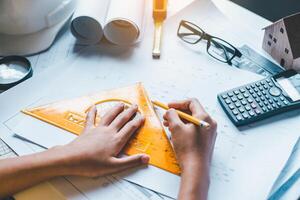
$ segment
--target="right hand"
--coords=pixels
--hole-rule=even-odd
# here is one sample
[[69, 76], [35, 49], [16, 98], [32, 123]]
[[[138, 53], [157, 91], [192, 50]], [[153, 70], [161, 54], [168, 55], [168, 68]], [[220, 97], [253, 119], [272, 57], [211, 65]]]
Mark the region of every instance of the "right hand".
[[[198, 163], [204, 164], [208, 166], [210, 164], [216, 137], [217, 124], [206, 112], [202, 106], [197, 99], [190, 99], [181, 101], [169, 103], [168, 106], [171, 108], [164, 114], [164, 125], [169, 128], [169, 129], [172, 134], [171, 141], [173, 145], [177, 158], [182, 170], [191, 165]], [[188, 113], [197, 118], [205, 121], [209, 123], [210, 127], [206, 128], [197, 126], [189, 122], [184, 121], [180, 118], [175, 109]]]

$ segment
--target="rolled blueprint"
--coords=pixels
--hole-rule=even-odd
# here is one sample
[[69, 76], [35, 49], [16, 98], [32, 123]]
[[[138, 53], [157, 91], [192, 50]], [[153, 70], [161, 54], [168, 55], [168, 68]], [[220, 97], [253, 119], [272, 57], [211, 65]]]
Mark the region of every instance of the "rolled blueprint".
[[145, 7], [145, 0], [79, 0], [78, 5], [71, 24], [71, 29], [72, 33], [77, 39], [79, 43], [84, 44], [96, 44], [105, 36], [107, 40], [115, 44], [120, 45], [131, 45], [141, 40], [143, 28]]

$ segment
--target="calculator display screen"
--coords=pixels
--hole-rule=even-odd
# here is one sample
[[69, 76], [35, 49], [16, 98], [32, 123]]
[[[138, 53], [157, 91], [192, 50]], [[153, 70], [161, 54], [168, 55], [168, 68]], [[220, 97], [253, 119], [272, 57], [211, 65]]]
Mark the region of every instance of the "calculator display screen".
[[281, 77], [275, 80], [279, 83], [279, 84], [285, 91], [293, 101], [297, 101], [300, 100], [300, 74], [296, 74], [296, 75], [286, 78], [287, 77]]

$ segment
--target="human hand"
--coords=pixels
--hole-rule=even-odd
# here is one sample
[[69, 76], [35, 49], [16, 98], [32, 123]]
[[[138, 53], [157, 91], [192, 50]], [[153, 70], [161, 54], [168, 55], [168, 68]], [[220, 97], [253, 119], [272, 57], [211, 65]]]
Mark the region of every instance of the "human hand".
[[[164, 125], [167, 126], [172, 134], [171, 141], [173, 145], [177, 158], [182, 169], [183, 170], [190, 164], [200, 163], [209, 165], [211, 161], [216, 135], [217, 124], [206, 112], [197, 99], [191, 99], [187, 100], [169, 103], [168, 105], [171, 109], [166, 112], [164, 116]], [[206, 128], [197, 126], [191, 123], [182, 120], [178, 115], [175, 109], [188, 113], [197, 118], [205, 121], [209, 123], [210, 127]]]
[[139, 115], [135, 115], [139, 108], [135, 105], [125, 110], [124, 108], [124, 104], [119, 104], [106, 113], [101, 119], [99, 125], [95, 126], [95, 121], [97, 113], [97, 110], [95, 106], [90, 110], [87, 116], [85, 129], [79, 137], [69, 144], [63, 147], [64, 151], [69, 155], [67, 162], [71, 171], [71, 175], [76, 175], [92, 177], [96, 177], [115, 173], [130, 168], [149, 163], [149, 156], [144, 154], [139, 154], [126, 157], [118, 158], [118, 155], [131, 137], [142, 125], [145, 119]]

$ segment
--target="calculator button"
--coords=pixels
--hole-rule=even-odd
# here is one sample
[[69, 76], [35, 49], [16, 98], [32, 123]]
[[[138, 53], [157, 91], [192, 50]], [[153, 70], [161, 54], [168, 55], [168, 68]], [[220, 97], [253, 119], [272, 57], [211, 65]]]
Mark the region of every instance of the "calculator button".
[[259, 109], [255, 109], [255, 113], [258, 114], [262, 113], [261, 112]]
[[235, 115], [238, 115], [239, 114], [238, 110], [235, 109], [231, 112]]
[[267, 79], [266, 82], [269, 83], [271, 82], [270, 79]]
[[250, 94], [253, 94], [254, 92], [251, 88], [249, 91]]
[[286, 99], [282, 96], [280, 96], [280, 100], [283, 101]]
[[269, 105], [267, 106], [268, 110], [271, 110], [273, 108]]
[[274, 103], [272, 103], [272, 107], [275, 108], [277, 108], [277, 105]]
[[257, 108], [257, 105], [254, 103], [252, 103], [251, 106], [253, 109]]
[[265, 82], [263, 81], [259, 82], [262, 84], [260, 85], [265, 85]]
[[289, 103], [289, 102], [285, 100], [282, 102], [286, 105], [290, 104]]
[[249, 115], [251, 116], [255, 116], [255, 113], [253, 111], [249, 111]]
[[225, 99], [225, 103], [227, 104], [231, 103], [231, 100], [229, 99]]
[[249, 98], [248, 97], [248, 102], [251, 103], [253, 102], [253, 99]]
[[244, 93], [244, 97], [247, 98], [249, 97], [249, 94], [248, 93]]
[[228, 98], [229, 97], [225, 94], [223, 94], [222, 97], [224, 99]]
[[265, 99], [265, 97], [263, 96], [261, 96], [261, 100], [264, 101]]
[[245, 119], [247, 119], [249, 117], [248, 112], [247, 114], [246, 112], [242, 114]]
[[239, 110], [241, 113], [245, 112], [245, 109], [242, 107], [240, 107]]
[[246, 89], [249, 90], [250, 90], [250, 86], [246, 86]]
[[280, 107], [283, 105], [279, 102], [277, 102], [277, 105]]
[[236, 102], [235, 105], [236, 107], [240, 107], [241, 105], [241, 103], [240, 102]]
[[271, 105], [273, 103], [272, 99], [269, 99], [268, 101]]
[[266, 92], [264, 91], [261, 92], [263, 93], [261, 94], [266, 95]]
[[258, 98], [255, 98], [256, 102], [260, 102], [260, 98], [256, 97]]
[[241, 115], [237, 115], [236, 118], [239, 122], [240, 121], [243, 119]]
[[257, 83], [254, 84], [257, 86], [257, 87], [261, 85], [257, 82]]
[[265, 113], [267, 110], [267, 108], [266, 107], [262, 107], [262, 109]]
[[258, 92], [257, 94], [259, 97], [262, 96], [262, 93]]
[[255, 99], [257, 96], [255, 93], [251, 95], [254, 97]]
[[234, 94], [238, 95], [240, 93], [238, 92], [240, 91], [236, 90], [235, 89]]
[[270, 87], [274, 86], [274, 85], [271, 81], [269, 84]]
[[253, 89], [255, 90], [253, 91], [258, 92], [258, 89], [256, 88]]
[[241, 104], [245, 106], [246, 104], [247, 106], [247, 101], [245, 100], [243, 100], [242, 99]]
[[231, 92], [229, 92], [228, 95], [229, 97], [233, 97], [234, 94]]
[[246, 105], [245, 108], [248, 112], [249, 111], [251, 110], [251, 107], [248, 105]]
[[246, 92], [246, 90], [242, 88], [241, 87], [240, 92], [242, 92], [242, 93]]
[[236, 97], [240, 100], [244, 99], [242, 98], [244, 97], [240, 94]]
[[268, 86], [266, 85], [262, 86], [265, 88], [263, 89], [268, 89]]
[[236, 107], [232, 104], [229, 104], [228, 107], [232, 110]]
[[274, 102], [278, 102], [278, 99], [277, 98], [273, 98]]
[[255, 88], [255, 85], [253, 84], [251, 84], [251, 88]]
[[259, 102], [259, 106], [262, 107], [265, 105], [261, 102]]
[[270, 99], [270, 98], [267, 94], [266, 97], [265, 95], [266, 99]]
[[272, 87], [269, 91], [269, 92], [271, 95], [276, 97], [281, 95], [282, 92], [281, 91], [278, 87]]
[[234, 103], [235, 102], [238, 100], [236, 97], [231, 97], [231, 99]]
[[262, 92], [263, 88], [262, 86], [261, 86], [259, 86], [259, 90], [261, 90]]
[[269, 104], [268, 101], [264, 101], [264, 104], [267, 105]]

